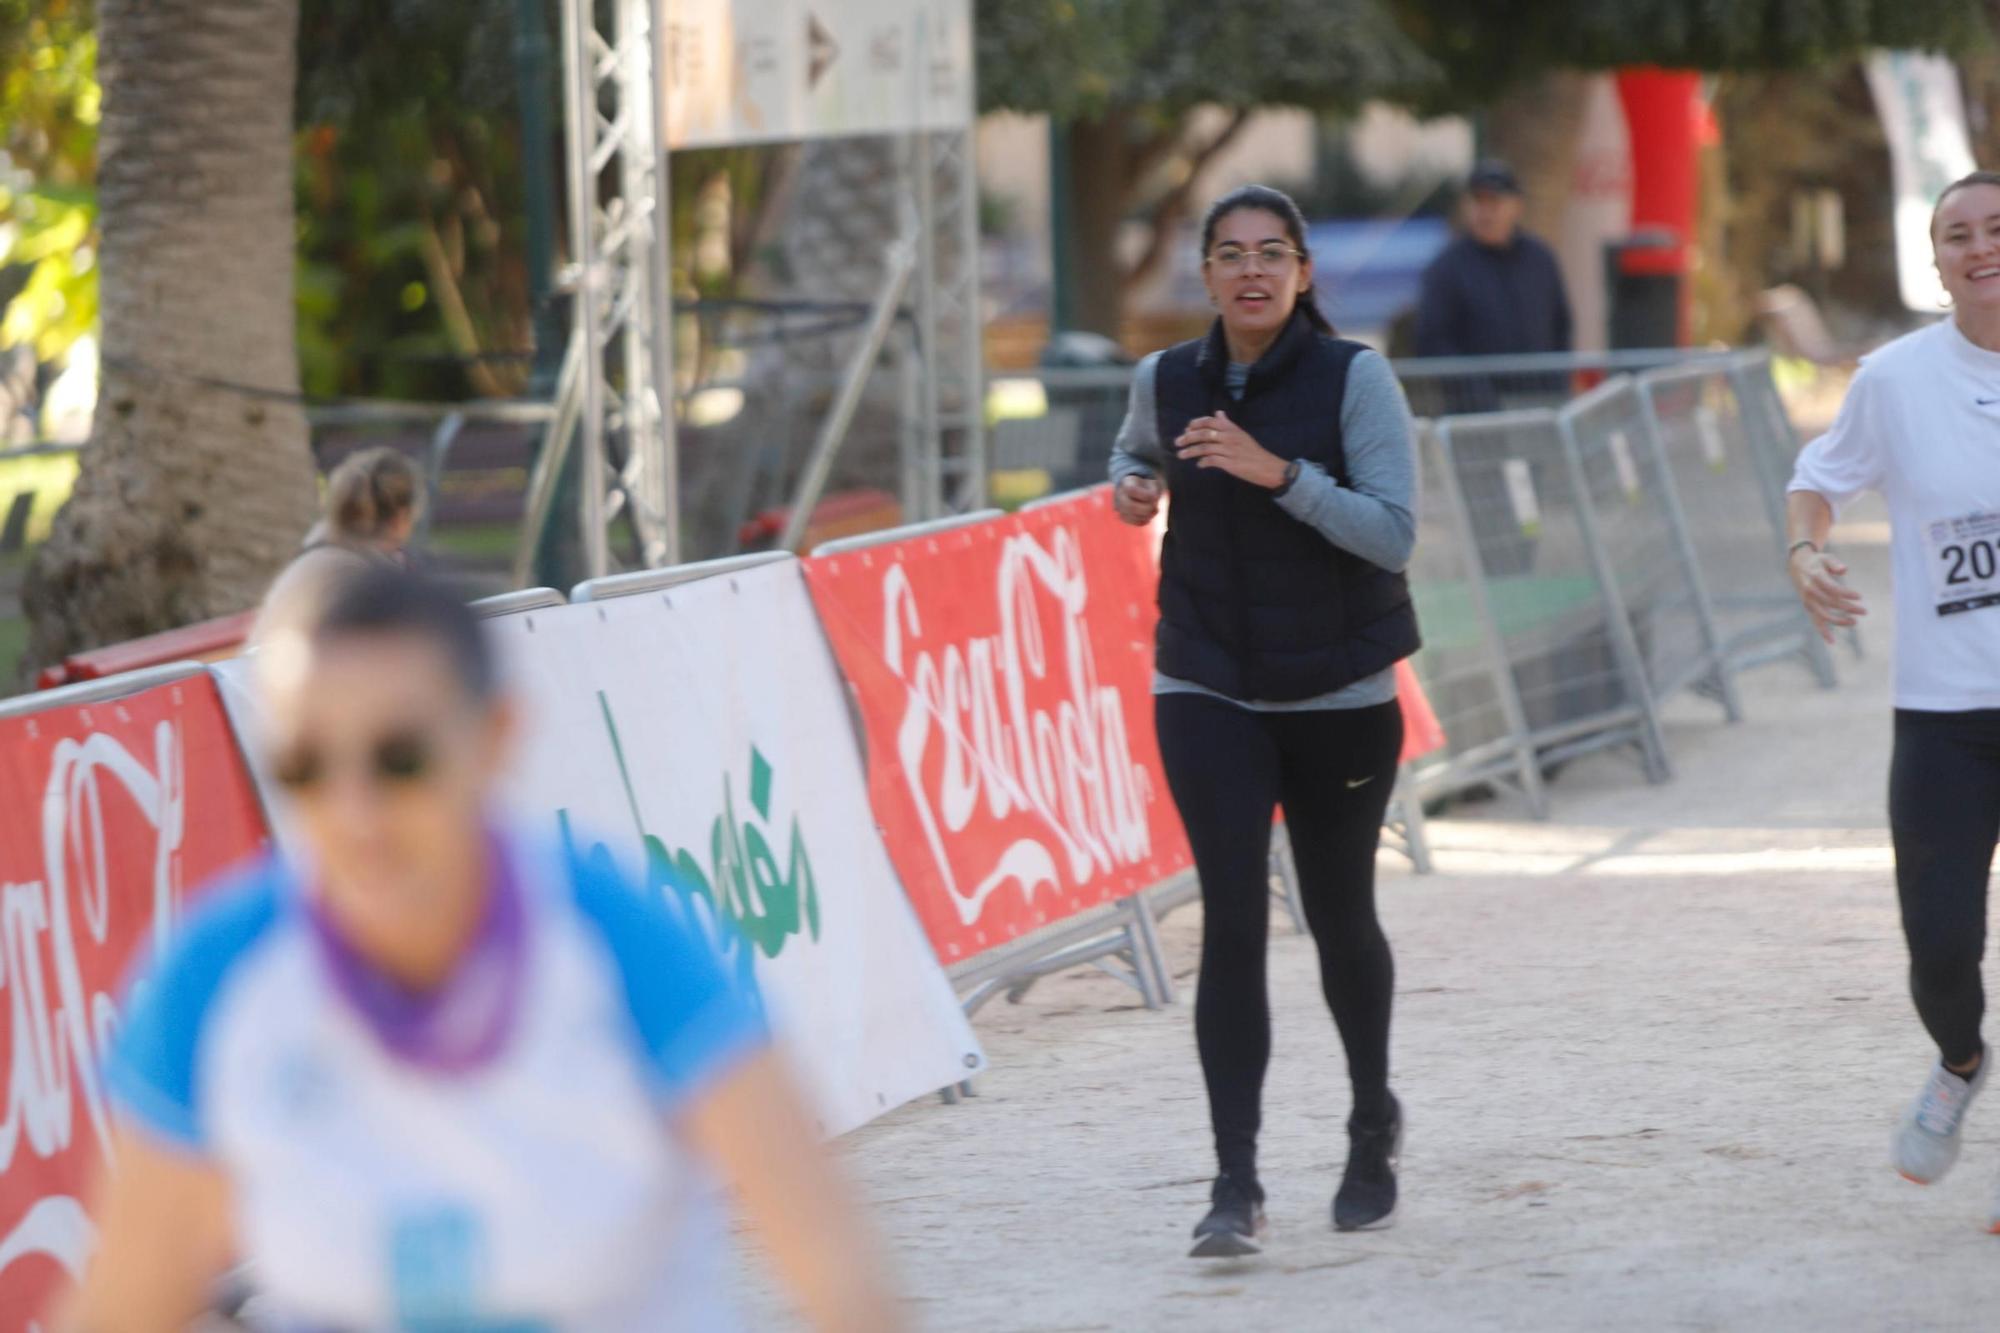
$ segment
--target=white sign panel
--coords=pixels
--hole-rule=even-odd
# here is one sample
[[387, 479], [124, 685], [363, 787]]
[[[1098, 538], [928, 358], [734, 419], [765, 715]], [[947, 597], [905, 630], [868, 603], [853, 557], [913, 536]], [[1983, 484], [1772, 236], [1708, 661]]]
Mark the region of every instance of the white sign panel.
[[903, 1102], [968, 1078], [984, 1066], [980, 1048], [891, 868], [867, 801], [867, 783], [846, 696], [796, 562], [785, 562], [653, 593], [503, 617], [491, 622], [511, 682], [522, 695], [527, 730], [508, 794], [531, 826], [540, 819], [585, 855], [607, 854], [707, 930], [732, 969], [753, 973], [772, 1022], [814, 1097], [826, 1133], [844, 1132]]
[[967, 128], [974, 117], [972, 0], [665, 0], [659, 56], [664, 139], [671, 149]]
[[1895, 224], [1900, 294], [1907, 308], [1936, 315], [1945, 306], [1945, 292], [1933, 265], [1929, 231], [1933, 208], [1945, 187], [1975, 169], [1956, 66], [1944, 57], [1905, 51], [1875, 53], [1866, 64], [1867, 78], [1890, 146], [1896, 199]]

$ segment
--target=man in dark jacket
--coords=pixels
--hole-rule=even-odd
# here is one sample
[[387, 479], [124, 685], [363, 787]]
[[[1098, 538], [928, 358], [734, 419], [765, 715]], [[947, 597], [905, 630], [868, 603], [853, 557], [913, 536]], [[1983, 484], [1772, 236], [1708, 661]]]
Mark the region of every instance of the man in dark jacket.
[[[1505, 163], [1490, 158], [1477, 164], [1467, 183], [1466, 231], [1439, 254], [1423, 275], [1415, 348], [1419, 357], [1477, 357], [1573, 351], [1571, 314], [1557, 258], [1545, 243], [1521, 229], [1522, 196], [1515, 176]], [[1404, 375], [1412, 408], [1423, 416], [1489, 412], [1509, 408], [1558, 406], [1569, 397], [1571, 378], [1567, 372], [1517, 372], [1498, 374]], [[1493, 574], [1523, 574], [1532, 567], [1537, 540], [1525, 536], [1503, 506], [1474, 502], [1471, 517], [1486, 569]], [[1531, 475], [1542, 481], [1537, 463]]]
[[1477, 356], [1570, 351], [1573, 347], [1571, 314], [1556, 256], [1544, 242], [1520, 229], [1522, 201], [1519, 184], [1507, 164], [1491, 159], [1477, 165], [1468, 182], [1467, 230], [1434, 259], [1423, 277], [1416, 336], [1418, 356]]

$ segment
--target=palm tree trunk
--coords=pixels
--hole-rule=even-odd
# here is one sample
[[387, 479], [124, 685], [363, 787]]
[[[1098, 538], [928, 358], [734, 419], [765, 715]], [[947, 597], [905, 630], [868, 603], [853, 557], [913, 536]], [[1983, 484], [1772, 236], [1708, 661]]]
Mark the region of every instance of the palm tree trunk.
[[44, 666], [70, 652], [253, 606], [312, 519], [314, 484], [295, 353], [292, 114], [296, 64], [297, 0], [100, 0], [100, 74], [104, 91], [100, 165], [103, 375], [95, 421], [75, 491], [30, 568], [23, 598], [33, 625], [27, 664]]

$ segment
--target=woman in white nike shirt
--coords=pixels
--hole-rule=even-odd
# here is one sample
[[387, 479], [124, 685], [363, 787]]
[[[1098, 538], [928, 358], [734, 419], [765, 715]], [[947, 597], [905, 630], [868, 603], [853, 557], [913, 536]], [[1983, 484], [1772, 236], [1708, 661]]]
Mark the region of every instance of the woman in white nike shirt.
[[[1957, 1159], [1965, 1113], [1986, 1079], [1990, 1062], [1980, 1032], [1984, 1001], [1981, 973], [1990, 871], [2000, 833], [2000, 172], [1975, 172], [1950, 186], [1939, 199], [1932, 226], [1935, 262], [1952, 303], [1952, 317], [1891, 343], [1865, 359], [1832, 429], [1801, 452], [1789, 495], [1790, 573], [1800, 596], [1823, 636], [1865, 614], [1860, 596], [1843, 582], [1847, 567], [1824, 548], [1838, 507], [1866, 490], [1880, 492], [1891, 511], [1896, 622], [1895, 721], [1889, 812], [1914, 1005], [1940, 1056], [1896, 1130], [1892, 1152], [1895, 1169], [1918, 1184], [1939, 1180]], [[2000, 1200], [1988, 1225], [2000, 1233]]]

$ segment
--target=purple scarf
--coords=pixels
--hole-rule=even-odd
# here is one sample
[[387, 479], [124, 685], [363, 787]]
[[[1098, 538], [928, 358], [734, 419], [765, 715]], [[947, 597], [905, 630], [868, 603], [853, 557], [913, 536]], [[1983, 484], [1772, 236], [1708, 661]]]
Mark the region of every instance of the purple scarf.
[[416, 992], [384, 974], [341, 935], [316, 897], [307, 899], [308, 918], [338, 993], [395, 1058], [431, 1073], [451, 1076], [471, 1072], [495, 1059], [513, 1028], [524, 986], [527, 934], [522, 893], [511, 858], [499, 838], [488, 836], [491, 873], [483, 915], [467, 947], [443, 983], [430, 991]]

